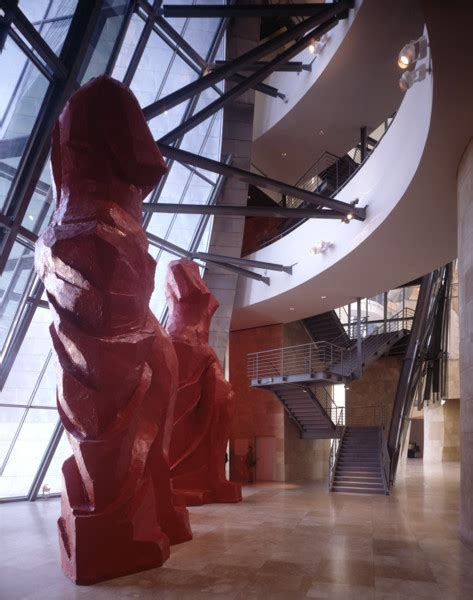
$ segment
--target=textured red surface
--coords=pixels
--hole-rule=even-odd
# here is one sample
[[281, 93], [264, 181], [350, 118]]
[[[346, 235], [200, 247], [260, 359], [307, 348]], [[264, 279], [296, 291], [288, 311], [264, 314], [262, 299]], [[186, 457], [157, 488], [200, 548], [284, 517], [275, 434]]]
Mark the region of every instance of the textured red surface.
[[188, 259], [170, 262], [167, 275], [166, 292], [169, 309], [169, 315], [166, 328], [172, 340], [179, 362], [179, 383], [170, 453], [170, 460], [173, 489], [184, 498], [187, 505], [196, 505], [215, 502], [237, 502], [241, 500], [241, 486], [226, 480], [224, 462], [229, 433], [230, 418], [234, 407], [234, 395], [230, 384], [225, 380], [222, 368], [215, 353], [208, 344], [210, 320], [219, 305], [199, 275], [198, 265]]
[[64, 481], [59, 529], [63, 571], [78, 584], [88, 584], [160, 565], [169, 557], [169, 545], [192, 538], [186, 509], [172, 504], [168, 456], [177, 383], [177, 359], [171, 342], [147, 307], [154, 285], [155, 262], [147, 252], [147, 240], [142, 227], [141, 202], [167, 170], [136, 100], [126, 87], [108, 77], [99, 77], [81, 88], [68, 102], [53, 133], [52, 165], [58, 203], [51, 223], [36, 244], [36, 268], [45, 285], [53, 319], [50, 331], [58, 360], [59, 380], [57, 396], [59, 413], [74, 453], [63, 465]]

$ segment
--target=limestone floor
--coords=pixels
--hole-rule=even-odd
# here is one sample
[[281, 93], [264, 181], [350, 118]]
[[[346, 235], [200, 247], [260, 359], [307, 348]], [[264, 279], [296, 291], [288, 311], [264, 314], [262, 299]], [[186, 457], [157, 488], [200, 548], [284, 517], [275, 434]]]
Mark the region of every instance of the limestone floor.
[[455, 462], [429, 468], [414, 460], [408, 467], [405, 479], [399, 482], [389, 497], [328, 494], [325, 485], [263, 484], [246, 488], [244, 502], [238, 505], [213, 505], [190, 509], [195, 540], [172, 549], [171, 557], [164, 567], [89, 587], [76, 587], [63, 576], [59, 567], [55, 525], [60, 502], [54, 499], [29, 504], [25, 502], [0, 505], [0, 599], [5, 600], [131, 599], [136, 598], [175, 600], [228, 600], [324, 598], [357, 599], [464, 599], [473, 597], [473, 554], [462, 545], [458, 538], [459, 469]]

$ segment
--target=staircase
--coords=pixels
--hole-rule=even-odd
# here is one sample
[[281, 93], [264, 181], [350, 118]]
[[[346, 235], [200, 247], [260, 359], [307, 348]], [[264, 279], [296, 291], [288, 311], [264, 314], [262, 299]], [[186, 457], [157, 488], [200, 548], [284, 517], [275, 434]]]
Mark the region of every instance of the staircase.
[[310, 387], [301, 385], [276, 385], [265, 388], [276, 394], [282, 403], [286, 412], [299, 429], [300, 437], [304, 439], [331, 439], [336, 437], [336, 429], [333, 421], [330, 415], [333, 413], [333, 419], [337, 422], [336, 414], [337, 410], [327, 391], [324, 389], [326, 401], [330, 397], [330, 404], [322, 403]]
[[385, 479], [381, 462], [382, 450], [382, 441], [379, 427], [352, 427], [346, 427], [335, 464], [331, 485], [331, 492], [339, 492], [365, 494], [376, 494], [385, 495], [389, 493]]
[[335, 343], [340, 346], [344, 347], [348, 347], [351, 345], [352, 341], [346, 332], [335, 311], [334, 310], [307, 318], [302, 321], [307, 331], [314, 342], [321, 341], [325, 341], [331, 343]]

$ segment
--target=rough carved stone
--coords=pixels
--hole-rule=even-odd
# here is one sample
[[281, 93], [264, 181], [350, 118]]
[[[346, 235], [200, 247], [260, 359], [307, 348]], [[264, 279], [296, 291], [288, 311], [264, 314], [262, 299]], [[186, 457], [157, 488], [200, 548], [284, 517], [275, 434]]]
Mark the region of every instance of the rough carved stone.
[[161, 565], [169, 557], [169, 545], [192, 538], [186, 508], [173, 505], [168, 457], [177, 382], [177, 360], [172, 344], [148, 308], [154, 284], [155, 261], [147, 252], [147, 240], [142, 227], [141, 203], [167, 170], [135, 98], [126, 87], [108, 77], [99, 77], [81, 88], [68, 102], [53, 132], [51, 161], [56, 191], [56, 209], [51, 223], [36, 244], [36, 269], [45, 285], [53, 319], [50, 330], [59, 365], [58, 409], [74, 454], [64, 462], [61, 516], [58, 522], [63, 571], [78, 584], [88, 584]]
[[231, 385], [225, 380], [223, 371], [216, 355], [208, 343], [210, 322], [218, 304], [200, 276], [198, 266], [190, 260], [180, 260], [169, 263], [166, 286], [166, 293], [169, 309], [169, 315], [166, 329], [172, 340], [179, 362], [179, 383], [170, 453], [170, 461], [173, 490], [184, 497], [187, 505], [196, 505], [215, 502], [241, 502], [241, 488], [239, 484], [227, 481], [225, 474], [225, 455], [229, 434], [230, 417], [234, 408], [235, 400]]

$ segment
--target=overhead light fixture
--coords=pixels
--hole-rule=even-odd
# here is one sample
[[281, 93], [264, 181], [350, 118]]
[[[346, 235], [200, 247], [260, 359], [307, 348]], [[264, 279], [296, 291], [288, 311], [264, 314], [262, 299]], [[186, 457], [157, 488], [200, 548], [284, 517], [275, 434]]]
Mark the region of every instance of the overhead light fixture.
[[398, 58], [398, 66], [402, 69], [406, 69], [413, 65], [418, 60], [426, 57], [428, 45], [427, 39], [424, 35], [415, 40], [412, 40], [405, 45], [400, 52]]
[[353, 216], [353, 212], [352, 214], [351, 212], [346, 215], [347, 220], [350, 220], [348, 221], [352, 220], [354, 215]]
[[402, 92], [406, 92], [412, 87], [415, 82], [424, 80], [429, 72], [430, 74], [430, 69], [424, 64], [413, 70], [409, 70], [404, 72], [401, 76], [399, 80], [399, 85]]
[[291, 311], [294, 311], [296, 309], [293, 307], [289, 307], [290, 312]]
[[28, 215], [28, 219], [32, 221], [34, 220], [34, 216], [32, 215]]
[[309, 43], [308, 49], [311, 54], [318, 54], [324, 49], [327, 44], [329, 37], [326, 33], [317, 40], [313, 38], [310, 41], [310, 45]]
[[332, 242], [322, 240], [318, 240], [314, 246], [310, 248], [309, 253], [311, 255], [323, 254], [324, 253], [331, 247], [333, 246]]
[[326, 295], [322, 295], [321, 298], [321, 299], [325, 299], [328, 297]]
[[320, 129], [318, 133], [319, 133], [319, 136], [324, 136], [325, 133], [323, 129]]

